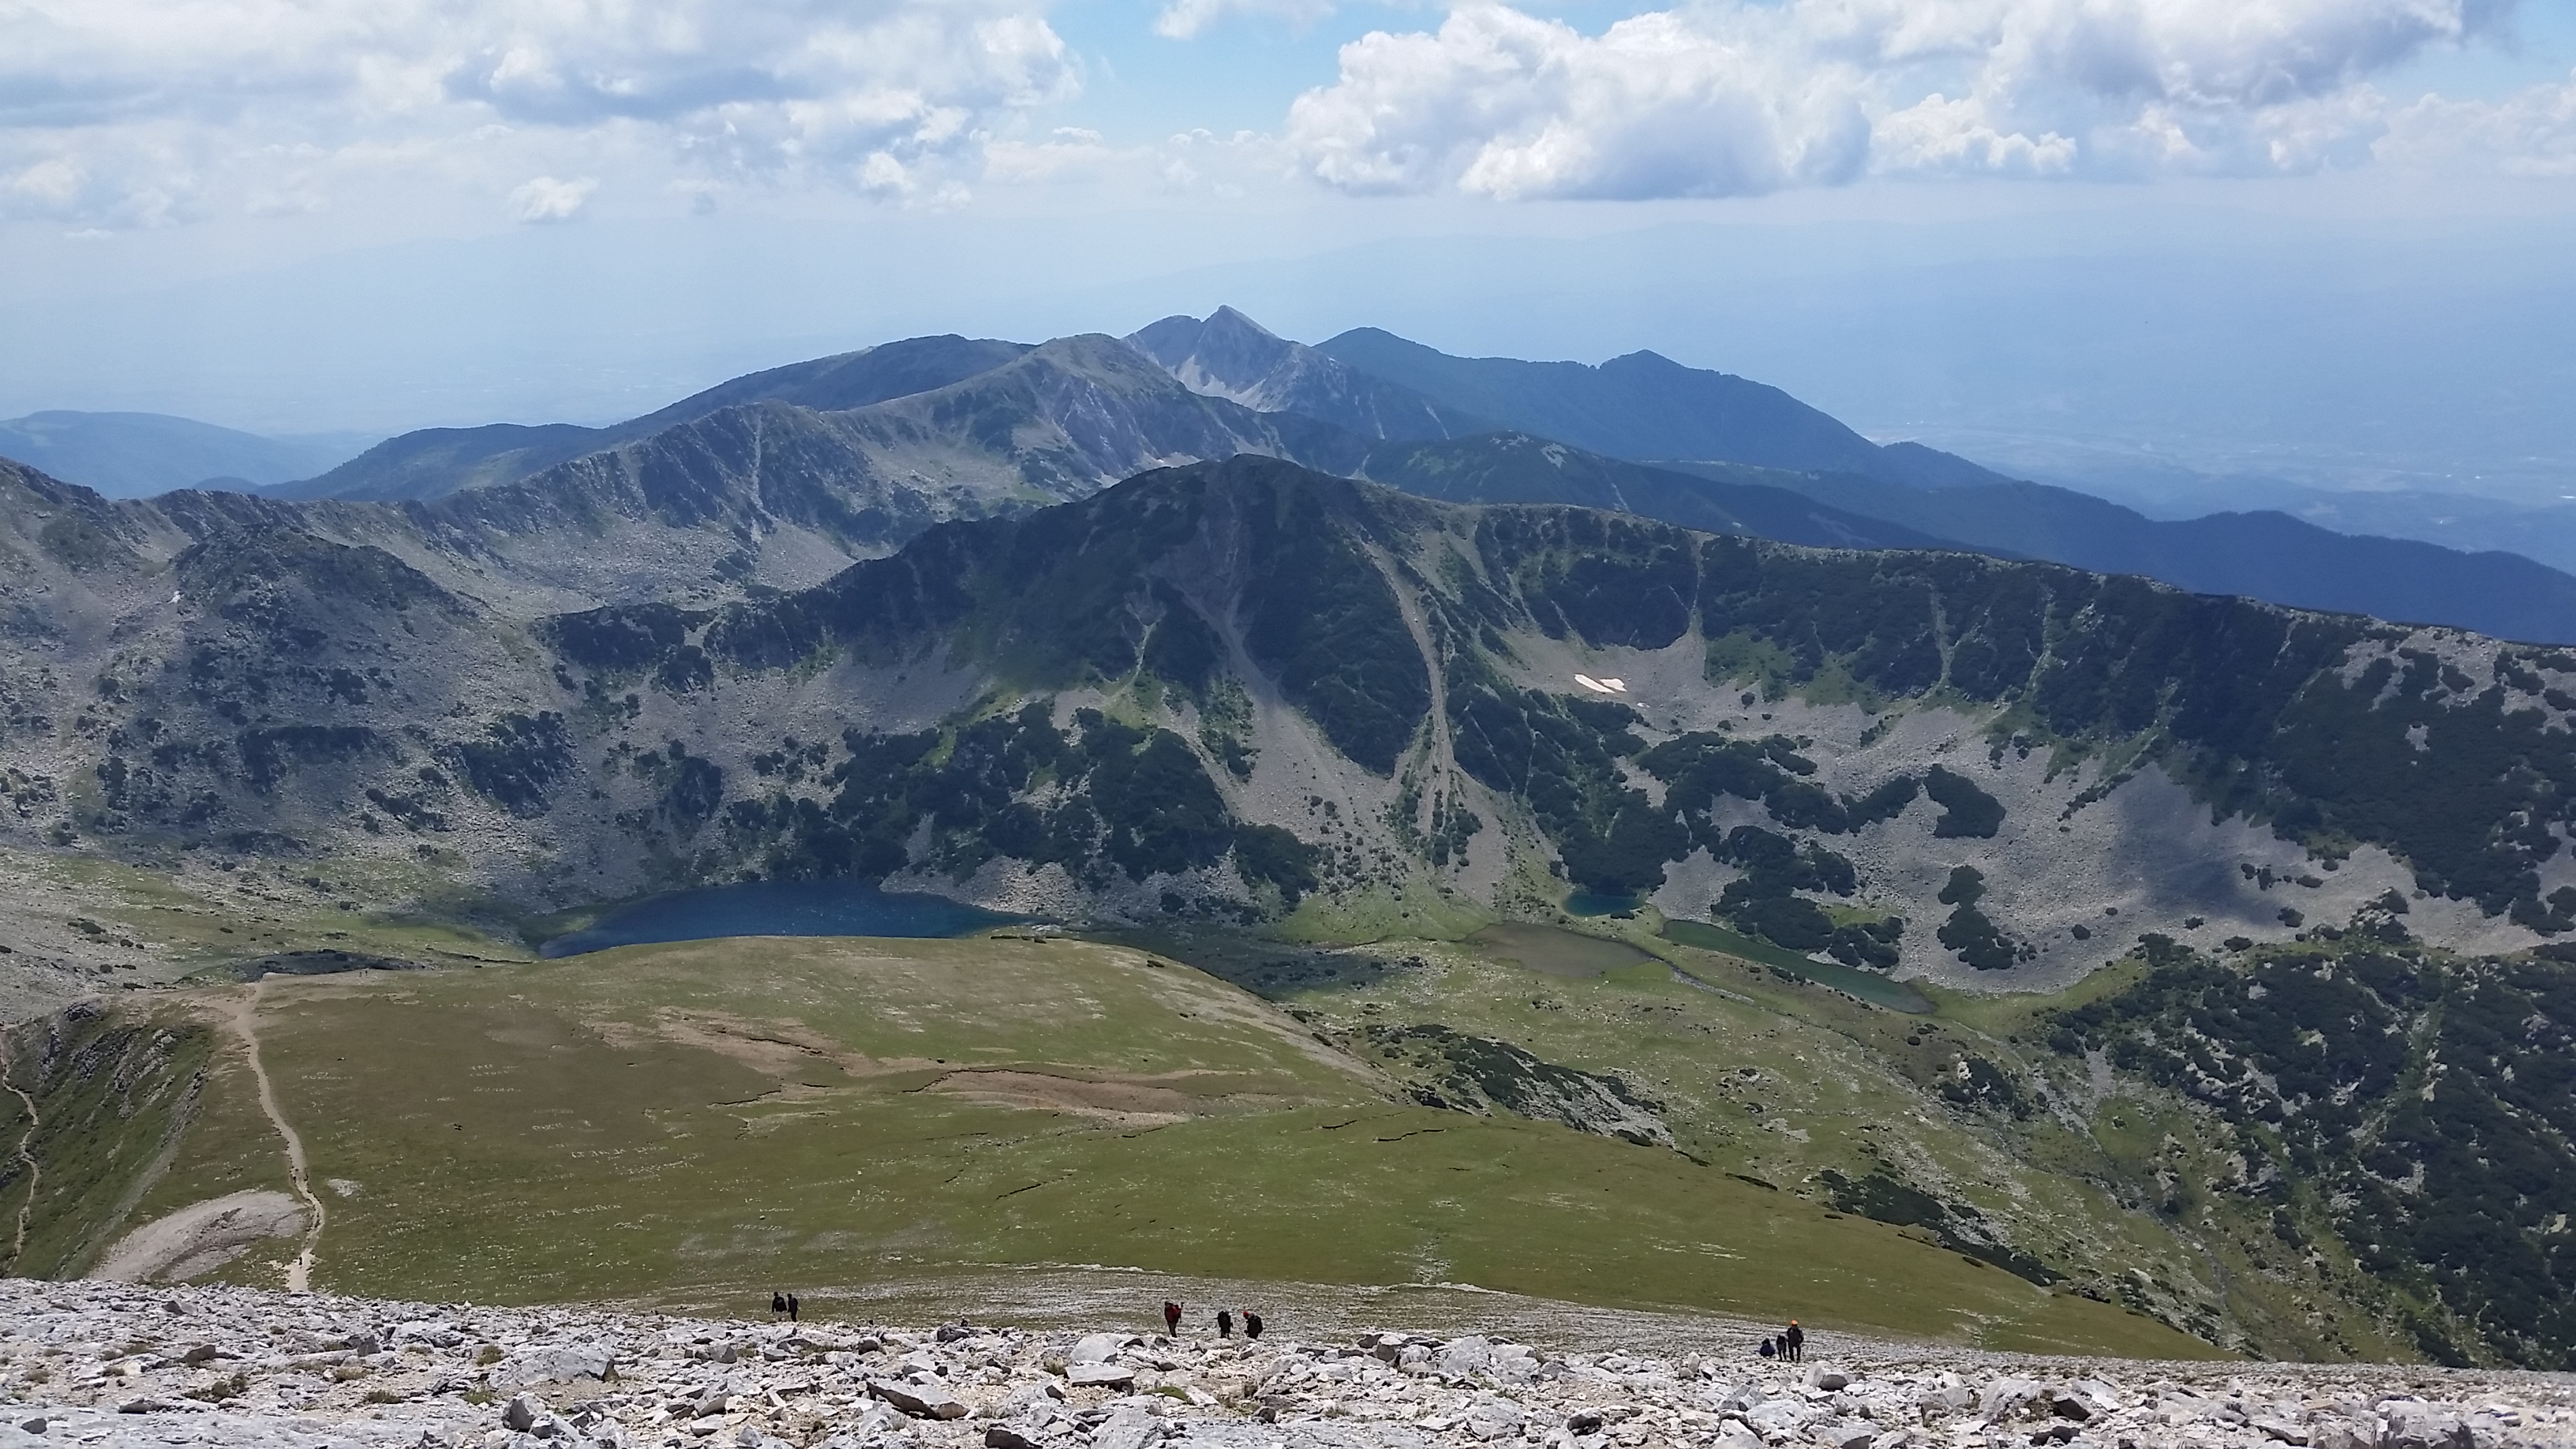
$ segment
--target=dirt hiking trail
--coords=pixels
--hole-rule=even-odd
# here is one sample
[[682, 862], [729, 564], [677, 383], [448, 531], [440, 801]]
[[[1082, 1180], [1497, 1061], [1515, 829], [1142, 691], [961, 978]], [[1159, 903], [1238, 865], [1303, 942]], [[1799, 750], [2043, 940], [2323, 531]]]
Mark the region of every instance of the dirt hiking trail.
[[287, 1268], [285, 1287], [291, 1292], [309, 1292], [311, 1271], [328, 1217], [324, 1203], [311, 1189], [303, 1143], [280, 1109], [270, 1078], [263, 1065], [257, 1033], [256, 1015], [267, 985], [265, 977], [251, 986], [232, 1012], [231, 1024], [243, 1043], [246, 1058], [256, 1081], [259, 1106], [284, 1143], [293, 1190], [310, 1216], [298, 1255]]

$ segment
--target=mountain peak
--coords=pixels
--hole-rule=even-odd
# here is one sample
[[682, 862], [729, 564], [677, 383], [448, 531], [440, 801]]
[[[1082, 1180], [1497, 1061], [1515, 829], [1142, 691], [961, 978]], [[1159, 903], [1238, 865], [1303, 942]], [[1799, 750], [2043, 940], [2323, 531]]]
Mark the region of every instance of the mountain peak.
[[1314, 348], [1283, 339], [1237, 309], [1222, 305], [1203, 320], [1179, 315], [1158, 320], [1124, 340], [1192, 391], [1269, 412], [1286, 412], [1326, 422], [1367, 439], [1456, 437], [1490, 430], [1493, 424], [1479, 416], [1440, 407], [1408, 389], [1368, 375]]
[[1204, 320], [1181, 316], [1164, 318], [1126, 339], [1128, 344], [1147, 355], [1193, 390], [1258, 407], [1266, 384], [1305, 349], [1286, 341], [1231, 306], [1221, 306]]
[[1693, 371], [1683, 365], [1654, 351], [1643, 349], [1612, 358], [1599, 365], [1597, 370], [1604, 371], [1622, 367], [1646, 368], [1679, 372]]
[[1281, 340], [1272, 332], [1247, 315], [1229, 305], [1221, 305], [1207, 319], [1206, 326], [1210, 329], [1222, 329], [1226, 331], [1247, 330], [1263, 338], [1275, 341]]

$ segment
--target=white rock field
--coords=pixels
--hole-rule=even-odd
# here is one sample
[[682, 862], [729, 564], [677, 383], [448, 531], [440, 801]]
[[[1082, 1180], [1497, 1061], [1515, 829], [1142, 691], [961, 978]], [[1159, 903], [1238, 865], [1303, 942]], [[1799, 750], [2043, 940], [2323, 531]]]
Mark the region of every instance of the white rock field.
[[404, 1446], [408, 1449], [788, 1449], [1658, 1449], [1817, 1445], [1840, 1449], [1997, 1449], [2001, 1446], [2309, 1446], [2324, 1449], [2450, 1449], [2576, 1444], [2576, 1377], [2415, 1367], [2158, 1363], [2023, 1357], [1816, 1335], [1802, 1365], [1764, 1363], [1740, 1340], [1671, 1343], [1669, 1356], [1559, 1354], [1475, 1336], [1362, 1335], [1351, 1343], [1300, 1343], [1276, 1324], [1260, 1343], [1124, 1332], [1042, 1334], [959, 1323], [916, 1332], [854, 1325], [749, 1323], [584, 1309], [435, 1306], [249, 1290], [0, 1281], [0, 1446]]

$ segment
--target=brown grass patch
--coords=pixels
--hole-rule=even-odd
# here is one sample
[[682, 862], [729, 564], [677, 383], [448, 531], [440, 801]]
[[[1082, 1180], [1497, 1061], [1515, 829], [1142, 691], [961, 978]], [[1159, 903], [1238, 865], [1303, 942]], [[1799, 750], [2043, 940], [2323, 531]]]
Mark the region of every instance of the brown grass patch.
[[851, 1077], [878, 1077], [935, 1068], [937, 1064], [926, 1058], [875, 1058], [852, 1050], [790, 1018], [761, 1019], [700, 1010], [664, 1009], [656, 1013], [650, 1033], [628, 1022], [596, 1019], [585, 1024], [611, 1047], [631, 1048], [656, 1038], [676, 1045], [711, 1052], [781, 1081], [810, 1073], [818, 1066], [827, 1066]]
[[964, 1070], [950, 1073], [923, 1089], [979, 1103], [1083, 1116], [1127, 1126], [1168, 1125], [1208, 1114], [1214, 1100], [1133, 1081], [1092, 1081], [1033, 1072], [1005, 1070]]

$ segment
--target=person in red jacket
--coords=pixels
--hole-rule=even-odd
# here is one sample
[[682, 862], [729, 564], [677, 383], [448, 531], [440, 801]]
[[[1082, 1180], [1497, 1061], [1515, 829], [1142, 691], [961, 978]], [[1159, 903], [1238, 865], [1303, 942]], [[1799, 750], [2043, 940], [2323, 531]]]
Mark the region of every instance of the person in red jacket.
[[1163, 1314], [1167, 1327], [1167, 1336], [1176, 1338], [1178, 1334], [1178, 1326], [1184, 1309], [1180, 1303], [1168, 1300], [1163, 1303]]

